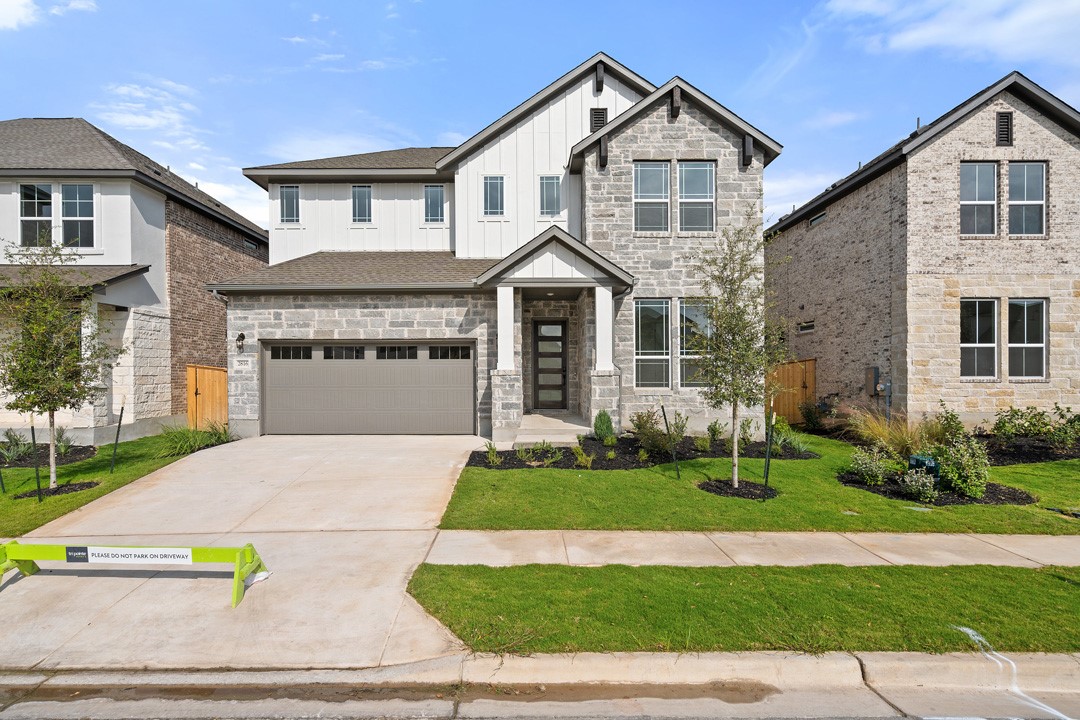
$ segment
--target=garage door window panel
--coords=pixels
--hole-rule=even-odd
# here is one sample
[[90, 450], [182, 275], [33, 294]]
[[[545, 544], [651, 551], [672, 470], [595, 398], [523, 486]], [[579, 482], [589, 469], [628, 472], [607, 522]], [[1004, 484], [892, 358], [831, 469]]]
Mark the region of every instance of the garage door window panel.
[[418, 356], [418, 346], [414, 345], [403, 345], [399, 346], [377, 346], [376, 355], [376, 360], [416, 360]]
[[364, 360], [364, 346], [324, 346], [323, 351], [323, 360]]
[[431, 346], [429, 349], [429, 360], [467, 360], [471, 359], [471, 346]]
[[312, 346], [272, 346], [270, 354], [272, 360], [312, 360]]

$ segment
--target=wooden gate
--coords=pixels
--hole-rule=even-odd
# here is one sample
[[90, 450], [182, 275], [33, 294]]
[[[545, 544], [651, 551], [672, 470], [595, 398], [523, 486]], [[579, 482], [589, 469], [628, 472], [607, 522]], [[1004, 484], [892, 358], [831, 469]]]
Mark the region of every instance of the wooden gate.
[[225, 368], [196, 365], [187, 365], [187, 409], [188, 427], [196, 429], [205, 428], [209, 423], [226, 424], [228, 419], [227, 410], [228, 399], [227, 392], [227, 372]]
[[779, 385], [782, 389], [773, 400], [773, 411], [792, 424], [802, 423], [802, 416], [798, 406], [806, 400], [816, 400], [816, 359], [808, 359], [782, 364], [770, 376], [769, 380]]

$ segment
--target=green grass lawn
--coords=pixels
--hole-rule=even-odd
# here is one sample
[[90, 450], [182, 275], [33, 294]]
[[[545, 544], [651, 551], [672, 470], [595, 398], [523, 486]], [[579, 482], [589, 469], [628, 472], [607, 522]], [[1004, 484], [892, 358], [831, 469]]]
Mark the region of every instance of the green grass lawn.
[[973, 643], [954, 626], [973, 628], [999, 650], [1017, 652], [1078, 652], [1080, 642], [1080, 568], [944, 567], [842, 567], [838, 566], [698, 568], [605, 566], [596, 569], [541, 565], [503, 567], [421, 565], [409, 584], [409, 593], [475, 651], [505, 653], [652, 651], [680, 652], [786, 650], [818, 653], [829, 651], [912, 651], [937, 653], [975, 650]]
[[[163, 447], [162, 439], [157, 435], [119, 444], [115, 472], [109, 474], [112, 446], [102, 446], [95, 457], [56, 468], [58, 484], [94, 481], [101, 483], [93, 489], [52, 497], [45, 497], [41, 504], [34, 498], [15, 500], [12, 496], [36, 488], [33, 468], [3, 469], [3, 477], [8, 492], [0, 497], [0, 537], [12, 538], [19, 536], [63, 515], [178, 459], [174, 457], [162, 458], [158, 457]], [[42, 467], [42, 487], [48, 487], [48, 465]]]
[[[781, 494], [768, 502], [718, 497], [697, 489], [697, 484], [707, 479], [730, 478], [730, 460], [721, 459], [697, 460], [681, 463], [682, 479], [677, 479], [673, 464], [638, 470], [616, 471], [554, 470], [550, 469], [494, 470], [467, 467], [462, 473], [440, 527], [448, 529], [569, 529], [646, 530], [963, 532], [1061, 534], [1080, 534], [1080, 522], [1049, 511], [1045, 507], [1080, 508], [1080, 460], [994, 468], [991, 480], [1027, 490], [1040, 500], [1033, 506], [969, 506], [935, 507], [926, 512], [912, 510], [918, 503], [888, 499], [858, 488], [845, 487], [836, 481], [836, 473], [848, 464], [852, 446], [827, 438], [809, 437], [811, 447], [821, 459], [773, 461], [769, 481]], [[761, 481], [764, 461], [741, 460], [741, 478]]]

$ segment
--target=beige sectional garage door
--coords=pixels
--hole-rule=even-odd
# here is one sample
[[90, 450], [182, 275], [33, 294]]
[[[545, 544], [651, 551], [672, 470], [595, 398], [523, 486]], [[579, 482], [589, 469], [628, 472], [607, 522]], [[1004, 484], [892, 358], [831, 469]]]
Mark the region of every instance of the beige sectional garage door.
[[264, 432], [271, 434], [473, 434], [475, 418], [474, 367], [475, 348], [470, 344], [445, 345], [406, 343], [391, 345], [357, 341], [348, 344], [298, 343], [280, 344], [263, 347], [263, 404]]

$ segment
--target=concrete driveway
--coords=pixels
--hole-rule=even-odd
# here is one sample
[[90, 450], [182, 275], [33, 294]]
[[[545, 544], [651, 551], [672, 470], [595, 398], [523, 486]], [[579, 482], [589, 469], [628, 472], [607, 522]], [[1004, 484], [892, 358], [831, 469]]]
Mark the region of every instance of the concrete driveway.
[[367, 667], [428, 659], [461, 652], [461, 644], [404, 593], [408, 578], [427, 555], [461, 466], [482, 441], [477, 437], [267, 436], [209, 449], [179, 461], [29, 534], [23, 542], [160, 546], [238, 546], [252, 542], [268, 564], [273, 576], [251, 588], [239, 608], [230, 609], [231, 571], [217, 566], [166, 567], [42, 564], [43, 572], [27, 579], [10, 572], [0, 587], [0, 615], [5, 621], [0, 638], [0, 668], [220, 668]]

